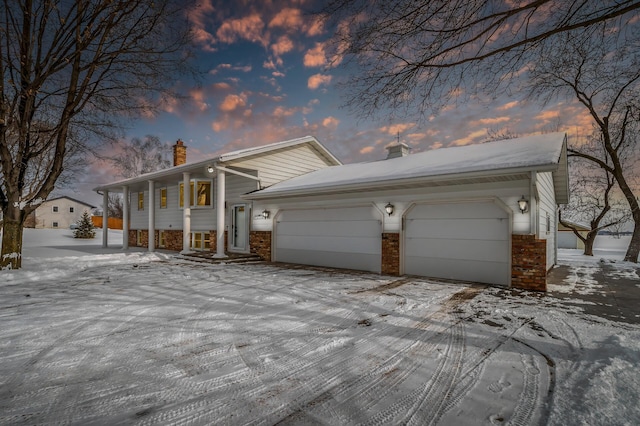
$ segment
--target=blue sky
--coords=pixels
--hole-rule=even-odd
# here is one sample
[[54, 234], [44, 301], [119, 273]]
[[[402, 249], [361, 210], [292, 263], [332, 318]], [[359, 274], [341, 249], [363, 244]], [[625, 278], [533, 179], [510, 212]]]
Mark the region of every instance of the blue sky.
[[[188, 147], [187, 161], [194, 161], [207, 155], [275, 142], [307, 135], [315, 136], [344, 163], [368, 161], [384, 158], [386, 154], [384, 147], [396, 140], [396, 134], [416, 152], [448, 146], [478, 143], [486, 139], [488, 129], [506, 128], [520, 136], [551, 129], [565, 131], [571, 134], [588, 129], [589, 122], [582, 109], [575, 104], [560, 103], [544, 107], [526, 102], [519, 96], [504, 96], [489, 102], [478, 98], [463, 105], [451, 105], [419, 125], [411, 120], [360, 120], [340, 106], [345, 102], [335, 85], [347, 78], [343, 69], [329, 66], [332, 59], [340, 63], [340, 58], [327, 57], [326, 44], [332, 33], [307, 13], [320, 5], [317, 0], [244, 0], [232, 2], [213, 0], [203, 0], [186, 12], [196, 35], [194, 48], [203, 77], [199, 85], [186, 81], [175, 81], [175, 88], [186, 98], [182, 100], [170, 99], [163, 103], [161, 113], [132, 122], [126, 130], [126, 139], [152, 134], [171, 144], [181, 138]], [[103, 163], [95, 162], [84, 180], [71, 195], [98, 204], [102, 199], [88, 191], [98, 184], [114, 180], [113, 170]]]

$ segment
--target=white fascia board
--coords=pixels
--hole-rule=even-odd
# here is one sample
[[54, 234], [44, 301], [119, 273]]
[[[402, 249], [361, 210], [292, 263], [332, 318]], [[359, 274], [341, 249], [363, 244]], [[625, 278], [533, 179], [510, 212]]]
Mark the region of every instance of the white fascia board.
[[455, 173], [431, 176], [366, 182], [354, 184], [338, 185], [327, 187], [318, 186], [282, 191], [261, 193], [264, 191], [258, 191], [242, 195], [241, 198], [249, 200], [265, 200], [289, 197], [322, 195], [340, 192], [352, 192], [370, 190], [380, 190], [401, 185], [414, 185], [427, 184], [442, 181], [448, 181], [465, 180], [477, 178], [508, 176], [529, 173], [533, 171], [541, 172], [548, 171], [552, 172], [558, 169], [558, 164], [547, 164], [547, 165], [518, 168], [504, 169], [499, 171], [485, 171], [465, 173]]

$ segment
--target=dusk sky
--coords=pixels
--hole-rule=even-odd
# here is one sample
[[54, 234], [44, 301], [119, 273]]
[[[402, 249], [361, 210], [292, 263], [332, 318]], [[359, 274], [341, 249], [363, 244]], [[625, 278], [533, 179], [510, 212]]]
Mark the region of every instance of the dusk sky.
[[[132, 122], [126, 130], [126, 140], [151, 134], [170, 144], [181, 138], [188, 147], [187, 162], [195, 161], [214, 154], [310, 135], [314, 136], [344, 163], [370, 161], [384, 158], [386, 154], [384, 147], [396, 140], [398, 130], [401, 140], [418, 152], [447, 146], [477, 143], [487, 139], [487, 129], [506, 128], [519, 135], [559, 129], [568, 133], [585, 132], [589, 129], [589, 121], [579, 105], [559, 103], [545, 106], [524, 102], [522, 94], [505, 95], [492, 102], [485, 99], [473, 99], [463, 105], [451, 105], [419, 125], [411, 120], [394, 119], [359, 120], [341, 105], [345, 102], [335, 85], [347, 78], [343, 69], [330, 67], [325, 46], [332, 33], [308, 14], [323, 3], [313, 0], [252, 0], [234, 1], [202, 0], [196, 8], [188, 11], [188, 18], [196, 33], [194, 50], [203, 76], [199, 86], [189, 81], [175, 81], [175, 88], [187, 98], [183, 101], [166, 101], [161, 113]], [[104, 164], [95, 163], [74, 192], [62, 191], [66, 194], [99, 205], [102, 198], [89, 191], [99, 184], [115, 180], [114, 171]]]

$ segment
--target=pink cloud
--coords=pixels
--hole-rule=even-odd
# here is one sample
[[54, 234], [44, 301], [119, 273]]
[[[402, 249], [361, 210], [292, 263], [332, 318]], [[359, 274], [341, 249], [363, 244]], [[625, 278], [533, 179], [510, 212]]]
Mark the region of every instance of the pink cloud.
[[320, 43], [315, 43], [314, 47], [306, 52], [303, 59], [303, 63], [305, 67], [320, 67], [325, 65], [328, 63], [326, 55], [325, 50], [324, 44]]
[[192, 28], [194, 41], [202, 46], [204, 50], [212, 52], [216, 50], [214, 46], [215, 42], [215, 37], [206, 30], [206, 24], [209, 18], [214, 13], [214, 8], [211, 0], [202, 0], [193, 8], [187, 12], [187, 18], [192, 24]]
[[286, 53], [290, 52], [294, 48], [294, 44], [290, 38], [286, 36], [280, 36], [277, 41], [277, 42], [271, 45], [271, 49], [275, 56], [280, 56]]
[[364, 155], [372, 153], [375, 149], [375, 147], [371, 146], [366, 146], [359, 150], [359, 153]]
[[316, 74], [309, 77], [308, 82], [308, 88], [313, 90], [317, 89], [322, 85], [329, 85], [332, 79], [332, 76], [328, 75]]
[[517, 101], [511, 101], [513, 102], [509, 102], [496, 108], [499, 111], [504, 111], [512, 108], [518, 105], [520, 103]]
[[311, 37], [319, 35], [324, 31], [324, 20], [313, 17], [306, 18], [300, 9], [290, 8], [284, 8], [276, 14], [268, 24], [269, 28], [280, 28], [284, 29], [290, 33], [297, 32], [301, 32]]
[[334, 117], [330, 116], [323, 119], [322, 124], [325, 128], [327, 128], [335, 130], [338, 126], [340, 122], [340, 120]]
[[216, 35], [221, 42], [230, 44], [235, 42], [240, 39], [258, 43], [266, 47], [268, 44], [268, 36], [263, 33], [264, 23], [258, 14], [253, 14], [251, 15], [237, 19], [231, 19], [223, 22], [216, 33]]
[[203, 112], [209, 109], [209, 106], [205, 99], [206, 96], [203, 90], [199, 89], [192, 89], [189, 94], [191, 101], [196, 105], [197, 109]]
[[395, 124], [388, 126], [384, 126], [380, 128], [380, 132], [395, 136], [399, 133], [402, 134], [406, 132], [409, 129], [414, 127], [415, 123], [412, 122], [408, 123], [401, 123]]
[[229, 94], [231, 95], [227, 95], [218, 108], [222, 111], [226, 112], [230, 112], [242, 107], [246, 106], [246, 95], [242, 94], [238, 95], [234, 94]]
[[507, 122], [511, 120], [511, 118], [510, 117], [502, 116], [504, 117], [486, 118], [485, 118], [470, 122], [470, 125], [475, 126], [479, 125], [484, 126], [492, 126], [498, 124]]

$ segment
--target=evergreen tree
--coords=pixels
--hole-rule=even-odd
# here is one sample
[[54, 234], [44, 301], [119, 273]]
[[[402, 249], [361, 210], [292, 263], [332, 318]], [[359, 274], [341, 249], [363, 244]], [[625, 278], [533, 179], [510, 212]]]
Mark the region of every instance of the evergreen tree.
[[93, 224], [88, 212], [85, 210], [82, 216], [78, 222], [78, 228], [74, 230], [74, 238], [82, 238], [89, 239], [95, 237], [95, 232]]

